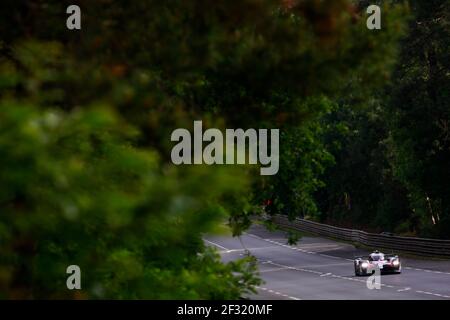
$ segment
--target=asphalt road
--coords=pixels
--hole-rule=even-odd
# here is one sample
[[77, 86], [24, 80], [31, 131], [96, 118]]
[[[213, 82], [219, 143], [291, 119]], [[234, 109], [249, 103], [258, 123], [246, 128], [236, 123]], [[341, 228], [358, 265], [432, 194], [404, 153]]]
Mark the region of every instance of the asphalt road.
[[297, 244], [293, 246], [288, 245], [286, 235], [283, 231], [270, 232], [260, 225], [254, 225], [241, 239], [224, 236], [208, 236], [204, 239], [206, 244], [216, 247], [219, 251], [224, 261], [228, 261], [241, 258], [247, 248], [258, 260], [260, 276], [265, 282], [258, 288], [258, 294], [247, 296], [251, 299], [290, 299], [295, 300], [328, 299], [348, 300], [361, 299], [398, 299], [407, 300], [450, 299], [450, 261], [405, 258], [400, 255], [403, 269], [401, 274], [386, 274], [381, 276], [381, 289], [368, 289], [366, 282], [369, 277], [358, 277], [354, 276], [353, 261], [354, 256], [368, 253], [349, 244], [322, 238], [306, 236], [301, 238]]

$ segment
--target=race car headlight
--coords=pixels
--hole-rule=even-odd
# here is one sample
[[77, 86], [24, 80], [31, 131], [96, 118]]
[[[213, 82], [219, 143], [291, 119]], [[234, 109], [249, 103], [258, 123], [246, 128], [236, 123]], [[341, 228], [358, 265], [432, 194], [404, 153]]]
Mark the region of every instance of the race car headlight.
[[393, 266], [398, 266], [400, 264], [399, 260], [395, 260], [392, 262]]
[[366, 262], [364, 262], [361, 264], [362, 268], [367, 268], [368, 267], [368, 263]]

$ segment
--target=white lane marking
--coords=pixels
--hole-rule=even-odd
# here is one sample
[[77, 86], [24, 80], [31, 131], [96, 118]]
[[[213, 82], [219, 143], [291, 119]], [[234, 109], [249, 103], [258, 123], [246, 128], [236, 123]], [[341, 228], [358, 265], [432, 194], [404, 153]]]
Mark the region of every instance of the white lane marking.
[[[263, 241], [267, 241], [274, 244], [294, 250], [310, 254], [318, 254], [325, 257], [349, 261], [354, 261], [351, 259], [334, 256], [329, 255], [316, 252], [307, 251], [301, 248], [297, 247], [290, 246], [276, 241], [274, 241], [271, 239], [263, 238], [253, 234], [247, 233], [245, 233], [246, 235], [263, 240]], [[421, 271], [429, 273], [442, 274], [450, 275], [450, 272], [445, 272], [430, 270], [425, 269], [408, 267], [403, 267], [406, 269]]]
[[[320, 253], [316, 252], [307, 251], [303, 249], [301, 248], [303, 247], [295, 247], [284, 244], [269, 238], [263, 238], [254, 234], [246, 233], [245, 234], [251, 237], [257, 238], [268, 242], [294, 250], [310, 254], [318, 254], [325, 257], [336, 259], [340, 259], [348, 261], [354, 261], [351, 259], [338, 257]], [[403, 267], [406, 269], [421, 271], [429, 273], [442, 274], [450, 275], [450, 272], [437, 271], [425, 269], [409, 267]], [[312, 244], [307, 244], [310, 245]]]
[[[325, 254], [319, 253], [320, 257], [321, 256], [327, 257], [335, 259], [340, 259], [340, 260], [344, 259], [344, 258], [333, 256]], [[350, 261], [352, 261], [351, 259]]]
[[[271, 262], [270, 263], [270, 264], [288, 269], [304, 272], [312, 273], [317, 274], [322, 277], [327, 276], [344, 280], [356, 281], [357, 282], [366, 283], [366, 280], [359, 279], [355, 278], [353, 278], [337, 275], [330, 273], [325, 273], [321, 272], [302, 268], [285, 266], [277, 263]], [[425, 294], [427, 295], [431, 295], [443, 298], [450, 298], [450, 296], [448, 296], [436, 293], [422, 291], [418, 290], [417, 293]], [[391, 285], [385, 284], [381, 284], [381, 286], [388, 288], [394, 289], [396, 287]], [[402, 292], [411, 290], [411, 288], [407, 288], [403, 289], [397, 290], [398, 292]]]
[[[254, 234], [244, 233], [251, 237], [257, 238], [268, 242], [276, 244], [280, 246], [299, 251], [306, 253], [310, 253], [310, 252], [296, 247], [288, 246], [282, 243], [277, 242], [270, 239], [265, 239]], [[271, 264], [276, 265], [280, 267], [284, 267], [288, 269], [305, 272], [319, 274], [321, 277], [324, 273], [316, 271], [293, 267], [285, 266], [271, 262]], [[417, 290], [416, 292], [429, 295], [446, 298], [450, 298], [450, 296], [434, 293]], [[366, 281], [358, 279], [345, 277], [332, 274], [329, 276], [341, 279], [348, 280], [363, 282], [367, 282]], [[349, 261], [354, 261], [349, 259], [331, 256], [319, 253], [319, 255], [337, 259], [341, 259]], [[421, 271], [425, 271], [425, 269], [414, 268], [408, 267], [404, 267], [407, 269]], [[389, 288], [395, 288], [395, 286], [384, 284], [380, 284], [383, 286]], [[430, 272], [435, 273], [439, 273], [450, 274], [450, 273], [444, 272], [433, 271], [429, 270]], [[398, 291], [401, 292], [403, 291]]]
[[322, 275], [322, 272], [311, 270], [309, 270], [309, 272], [320, 275]]
[[349, 265], [349, 264], [345, 262], [343, 263], [326, 264], [312, 265], [305, 265], [299, 266], [297, 267], [306, 268], [314, 268], [327, 267], [338, 266]]
[[[329, 276], [340, 279], [359, 282], [364, 282], [365, 284], [365, 281], [363, 280], [352, 278], [341, 276], [329, 273], [326, 274], [323, 272], [312, 270], [305, 269], [300, 267], [292, 267], [283, 265], [276, 263], [270, 262], [272, 265], [287, 269], [310, 273], [317, 274], [322, 277], [323, 276]], [[276, 242], [253, 235], [256, 238], [258, 238], [262, 240], [271, 242], [276, 243]], [[385, 284], [380, 284], [383, 286], [389, 288], [394, 288], [394, 286]], [[339, 257], [330, 256], [322, 254], [319, 255], [326, 256], [337, 259], [343, 259]], [[280, 243], [281, 246], [286, 247], [285, 245], [281, 244]], [[345, 260], [350, 260], [348, 259], [344, 259]], [[313, 266], [308, 266], [311, 267], [315, 267]], [[305, 252], [308, 253], [310, 252]]]
[[425, 291], [417, 290], [414, 292], [422, 294], [431, 295], [444, 298], [450, 298], [450, 296], [445, 295], [441, 294], [434, 293]]
[[425, 272], [429, 273], [442, 274], [450, 275], [450, 272], [439, 271], [433, 270], [425, 269], [410, 267], [403, 267], [406, 269], [412, 270]]
[[217, 247], [223, 250], [229, 251], [227, 250], [230, 250], [212, 241], [205, 239], [203, 239], [204, 241]]
[[287, 294], [282, 293], [278, 291], [273, 291], [275, 290], [269, 289], [264, 287], [256, 286], [256, 288], [261, 289], [261, 290], [281, 296], [285, 297], [292, 300], [303, 300], [300, 298], [296, 297], [287, 295]]
[[272, 272], [286, 270], [291, 268], [279, 267], [281, 268], [277, 268], [265, 270], [259, 271], [259, 273], [263, 273]]
[[288, 245], [285, 244], [280, 242], [274, 241], [271, 239], [267, 238], [263, 238], [259, 236], [249, 233], [244, 233], [244, 234], [249, 236], [255, 238], [271, 243], [287, 248], [292, 250], [299, 251], [304, 253], [313, 254], [319, 254], [319, 255], [335, 259], [350, 261], [354, 261], [353, 260], [340, 257], [333, 256], [320, 253], [316, 252], [308, 251], [301, 248]]
[[450, 298], [450, 296], [441, 294], [433, 294], [436, 296], [448, 299]]
[[407, 291], [411, 289], [410, 287], [408, 287], [401, 289], [397, 290], [397, 292], [402, 292]]
[[[287, 245], [286, 244], [275, 241], [272, 240], [274, 239], [267, 238], [263, 238], [259, 236], [253, 234], [247, 233], [243, 233], [251, 237], [257, 238], [266, 241], [285, 247], [289, 248], [293, 250], [300, 251], [305, 253], [314, 254], [318, 254], [327, 257], [337, 259], [342, 259], [348, 261], [354, 261], [351, 259], [345, 258], [323, 254], [316, 252], [307, 251], [301, 248], [305, 246], [299, 247], [295, 247]], [[450, 272], [446, 272], [430, 270], [425, 269], [408, 267], [403, 267], [406, 269], [429, 272], [429, 273], [444, 274], [450, 275]], [[285, 239], [276, 238], [276, 240], [283, 240]], [[305, 244], [308, 245], [312, 245], [310, 244]]]
[[[297, 245], [297, 248], [308, 249], [335, 249], [343, 247], [343, 246], [339, 244], [323, 243], [304, 243], [306, 244]], [[279, 239], [282, 240], [284, 239]]]
[[232, 249], [222, 250], [218, 252], [220, 253], [231, 253], [238, 252], [253, 251], [257, 250], [266, 249], [274, 248], [274, 246], [269, 246], [271, 247], [261, 247], [242, 249]]

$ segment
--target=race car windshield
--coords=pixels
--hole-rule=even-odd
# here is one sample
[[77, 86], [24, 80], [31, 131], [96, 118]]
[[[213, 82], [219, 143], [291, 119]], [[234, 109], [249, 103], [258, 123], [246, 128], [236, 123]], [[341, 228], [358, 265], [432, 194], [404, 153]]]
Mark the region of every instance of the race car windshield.
[[383, 257], [379, 255], [373, 255], [375, 256], [372, 256], [371, 255], [370, 260], [374, 261], [378, 261], [383, 260]]

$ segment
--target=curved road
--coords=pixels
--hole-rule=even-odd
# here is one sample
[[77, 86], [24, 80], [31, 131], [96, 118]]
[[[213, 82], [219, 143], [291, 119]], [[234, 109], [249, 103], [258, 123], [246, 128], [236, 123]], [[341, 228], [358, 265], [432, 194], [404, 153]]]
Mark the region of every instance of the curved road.
[[258, 289], [258, 294], [248, 296], [252, 299], [290, 299], [294, 300], [315, 299], [401, 299], [405, 300], [418, 299], [450, 299], [450, 261], [405, 258], [400, 255], [403, 269], [401, 274], [390, 274], [381, 276], [381, 289], [368, 289], [366, 282], [369, 277], [354, 277], [353, 259], [354, 255], [363, 255], [369, 252], [356, 248], [352, 245], [318, 237], [304, 236], [293, 246], [288, 245], [286, 235], [283, 231], [269, 232], [262, 225], [255, 224], [240, 239], [226, 236], [208, 236], [204, 238], [206, 244], [216, 247], [219, 251], [224, 261], [228, 261], [243, 257], [246, 248], [258, 259], [260, 276], [265, 282]]

